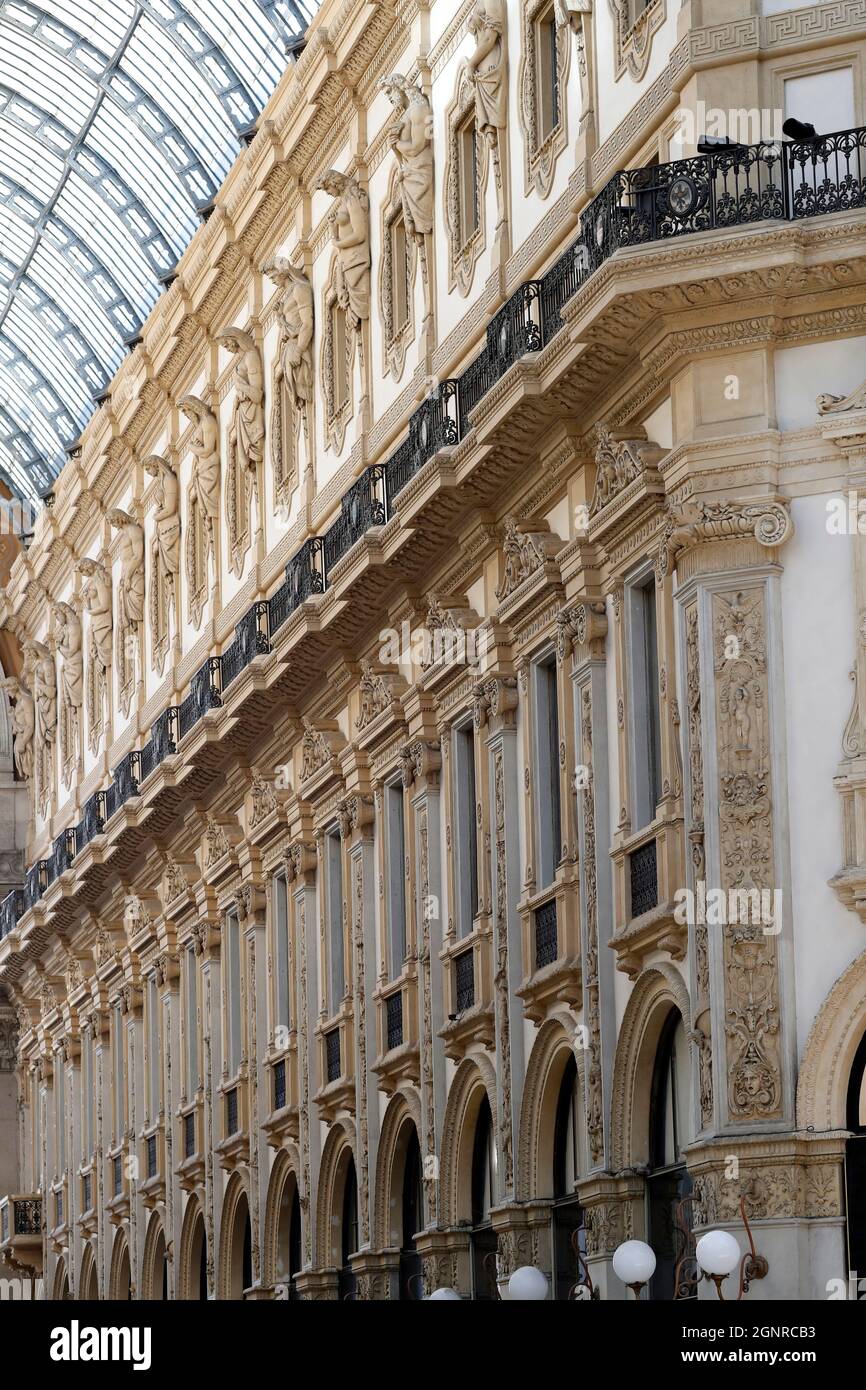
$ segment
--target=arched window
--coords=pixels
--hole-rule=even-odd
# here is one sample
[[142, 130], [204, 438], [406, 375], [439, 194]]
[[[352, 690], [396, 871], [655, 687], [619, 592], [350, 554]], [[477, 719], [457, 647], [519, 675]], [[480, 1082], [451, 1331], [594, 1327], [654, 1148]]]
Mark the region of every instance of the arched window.
[[351, 1257], [358, 1249], [358, 1201], [356, 1171], [353, 1157], [350, 1153], [347, 1163], [343, 1191], [341, 1229], [341, 1267], [339, 1277], [339, 1294], [342, 1299], [352, 1298], [356, 1295], [357, 1280], [351, 1264]]
[[553, 1154], [553, 1189], [554, 1201], [552, 1215], [554, 1298], [566, 1301], [579, 1276], [574, 1245], [576, 1240], [581, 1251], [585, 1253], [582, 1210], [575, 1190], [580, 1173], [579, 1085], [575, 1058], [571, 1053], [566, 1062], [560, 1082], [555, 1112]]
[[471, 1202], [473, 1273], [473, 1295], [476, 1300], [491, 1300], [496, 1298], [495, 1262], [497, 1247], [496, 1235], [491, 1223], [490, 1212], [495, 1200], [495, 1158], [492, 1116], [488, 1098], [485, 1094], [480, 1104], [476, 1120], [473, 1145], [471, 1180]]
[[301, 1219], [298, 1189], [294, 1176], [290, 1174], [283, 1183], [280, 1202], [277, 1242], [275, 1283], [288, 1286], [288, 1299], [295, 1299], [294, 1278], [301, 1270]]
[[852, 1135], [846, 1142], [845, 1171], [848, 1256], [848, 1271], [866, 1271], [866, 1032], [856, 1052], [849, 1080], [846, 1113], [846, 1124]]
[[415, 1124], [410, 1122], [407, 1127], [409, 1131], [404, 1163], [402, 1191], [402, 1235], [400, 1257], [400, 1300], [414, 1300], [420, 1298], [422, 1266], [415, 1244], [415, 1236], [424, 1226], [423, 1192], [420, 1148]]
[[[650, 1298], [667, 1301], [673, 1297], [675, 1267], [682, 1250], [683, 1237], [677, 1225], [677, 1213], [680, 1202], [691, 1193], [691, 1181], [686, 1168], [684, 1149], [689, 1140], [689, 1078], [687, 1045], [683, 1020], [678, 1010], [672, 1007], [666, 1018], [659, 1037], [651, 1083], [649, 1118], [649, 1172], [647, 1178], [649, 1242], [656, 1253], [657, 1267], [650, 1288]], [[683, 1211], [686, 1224], [690, 1226], [690, 1207], [687, 1203]]]

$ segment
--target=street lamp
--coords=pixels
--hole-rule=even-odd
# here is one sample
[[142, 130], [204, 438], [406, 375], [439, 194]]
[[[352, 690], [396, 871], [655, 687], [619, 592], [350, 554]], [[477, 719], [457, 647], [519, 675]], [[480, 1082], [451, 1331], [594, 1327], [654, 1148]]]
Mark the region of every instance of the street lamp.
[[612, 1262], [614, 1271], [618, 1278], [632, 1290], [636, 1299], [639, 1299], [643, 1286], [648, 1283], [656, 1268], [656, 1260], [655, 1251], [645, 1242], [634, 1239], [621, 1243], [614, 1253]]
[[512, 1301], [546, 1301], [549, 1295], [549, 1288], [547, 1276], [541, 1271], [533, 1266], [522, 1266], [513, 1272], [508, 1282], [508, 1289], [507, 1300]]

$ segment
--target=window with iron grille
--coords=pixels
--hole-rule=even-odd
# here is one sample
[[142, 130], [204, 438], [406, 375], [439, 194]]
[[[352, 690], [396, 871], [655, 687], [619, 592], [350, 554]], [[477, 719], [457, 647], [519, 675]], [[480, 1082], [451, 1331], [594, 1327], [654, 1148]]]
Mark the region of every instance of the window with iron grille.
[[275, 1112], [282, 1109], [286, 1106], [286, 1062], [282, 1059], [273, 1066], [273, 1085], [274, 1099], [273, 1104]]
[[339, 1029], [334, 1029], [325, 1034], [326, 1068], [327, 1079], [329, 1083], [338, 1079], [341, 1075], [341, 1053]]
[[391, 1050], [402, 1045], [403, 1041], [403, 1004], [402, 991], [389, 996], [386, 1000], [386, 1017], [387, 1051]]
[[92, 1208], [92, 1177], [90, 1173], [83, 1175], [82, 1182], [82, 1207], [84, 1212], [89, 1212]]
[[454, 824], [452, 832], [452, 842], [456, 883], [456, 902], [458, 922], [458, 935], [462, 937], [471, 933], [478, 902], [477, 833], [475, 759], [475, 736], [473, 724], [470, 720], [454, 729], [453, 744], [453, 784]]
[[535, 937], [535, 966], [538, 970], [556, 961], [558, 950], [557, 927], [557, 908], [556, 899], [552, 899], [537, 909], [534, 915]]
[[236, 1087], [228, 1091], [225, 1098], [226, 1102], [226, 1135], [230, 1136], [238, 1132], [239, 1124], [238, 1097], [238, 1091]]
[[631, 912], [632, 919], [658, 906], [657, 860], [656, 840], [652, 839], [634, 851], [629, 857]]
[[113, 1158], [113, 1187], [114, 1195], [117, 1196], [121, 1194], [123, 1185], [123, 1156], [119, 1154]]
[[289, 948], [288, 887], [285, 877], [281, 874], [273, 878], [274, 942], [275, 995], [275, 1022], [277, 1027], [288, 1030], [289, 1026]]
[[343, 874], [342, 847], [339, 829], [328, 832], [325, 838], [326, 900], [327, 909], [330, 980], [330, 1011], [333, 1016], [338, 1010], [345, 994], [344, 944], [343, 933]]
[[55, 1225], [58, 1226], [62, 1225], [64, 1220], [64, 1208], [63, 1191], [58, 1191], [55, 1195]]
[[196, 1135], [195, 1112], [190, 1112], [185, 1115], [183, 1119], [184, 1139], [184, 1154], [185, 1158], [190, 1158], [196, 1153]]
[[402, 973], [406, 952], [405, 857], [404, 791], [401, 780], [385, 786], [385, 841], [387, 900], [387, 907], [390, 941], [390, 978], [395, 981]]
[[454, 957], [455, 987], [455, 1012], [459, 1014], [472, 1007], [475, 1001], [474, 982], [474, 951], [470, 949]]
[[534, 665], [535, 733], [534, 746], [538, 887], [544, 888], [553, 883], [561, 853], [560, 758], [559, 752], [560, 732], [556, 662], [553, 654]]
[[157, 1140], [155, 1135], [147, 1136], [146, 1143], [146, 1157], [147, 1179], [155, 1178], [157, 1174]]

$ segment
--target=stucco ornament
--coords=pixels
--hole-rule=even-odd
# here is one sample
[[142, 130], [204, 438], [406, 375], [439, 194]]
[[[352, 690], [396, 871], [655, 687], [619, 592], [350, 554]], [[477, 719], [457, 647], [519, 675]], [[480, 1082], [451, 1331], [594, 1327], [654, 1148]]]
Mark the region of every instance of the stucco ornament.
[[121, 571], [118, 589], [118, 609], [116, 631], [116, 664], [121, 706], [124, 715], [129, 714], [135, 677], [135, 655], [139, 640], [145, 605], [144, 530], [134, 518], [122, 509], [116, 508], [107, 513], [107, 521], [120, 535], [119, 551], [121, 564]]
[[86, 580], [81, 592], [82, 605], [89, 615], [89, 637], [86, 649], [87, 656], [85, 680], [85, 696], [87, 709], [88, 745], [92, 753], [97, 751], [103, 732], [108, 689], [107, 672], [111, 665], [113, 628], [112, 609], [112, 587], [110, 574], [98, 560], [87, 557], [78, 563], [77, 570]]
[[22, 676], [21, 678], [7, 677], [0, 680], [0, 687], [14, 703], [12, 710], [12, 728], [15, 765], [19, 775], [22, 779], [29, 782], [33, 775], [35, 719], [35, 705], [33, 697]]
[[308, 430], [307, 409], [313, 397], [313, 372], [314, 302], [312, 286], [306, 275], [286, 257], [276, 257], [264, 266], [263, 273], [280, 288], [278, 314], [281, 336], [278, 370], [279, 380], [284, 383], [294, 409]]
[[71, 603], [59, 602], [52, 605], [55, 624], [55, 636], [56, 650], [60, 658], [60, 753], [65, 785], [70, 785], [76, 760], [81, 751], [80, 730], [80, 716], [84, 695], [84, 666], [81, 615]]
[[502, 172], [501, 132], [507, 125], [507, 58], [506, 54], [507, 16], [504, 0], [478, 0], [468, 22], [468, 30], [475, 40], [475, 49], [467, 60], [475, 91], [476, 128], [491, 150], [497, 195], [498, 228], [502, 227], [506, 219]]
[[220, 512], [220, 461], [219, 426], [217, 417], [202, 399], [194, 395], [186, 395], [179, 403], [180, 410], [193, 423], [193, 431], [188, 446], [194, 460], [188, 493], [185, 532], [185, 569], [187, 584], [189, 616], [195, 626], [199, 625], [208, 594], [208, 560], [213, 557], [215, 579], [217, 574], [216, 555], [216, 525]]
[[397, 161], [398, 170], [397, 181], [407, 236], [413, 240], [418, 248], [424, 291], [425, 319], [429, 321], [432, 317], [428, 255], [426, 237], [432, 233], [434, 216], [434, 167], [432, 133], [432, 109], [425, 93], [414, 83], [399, 73], [381, 79], [380, 84], [394, 107], [394, 115], [388, 133], [390, 147]]
[[177, 476], [170, 463], [160, 455], [151, 455], [144, 463], [145, 472], [157, 479], [155, 526], [161, 577], [171, 593], [174, 602], [175, 580], [180, 568], [180, 540], [181, 528], [179, 508], [179, 486]]
[[329, 194], [335, 201], [329, 216], [332, 244], [336, 252], [337, 266], [337, 295], [339, 304], [345, 309], [356, 334], [370, 315], [370, 269], [369, 204], [367, 195], [356, 180], [332, 168], [326, 172], [319, 181], [317, 188]]
[[24, 661], [23, 674], [25, 684], [31, 689], [35, 706], [34, 737], [34, 772], [36, 807], [43, 815], [51, 797], [52, 783], [53, 751], [57, 729], [57, 697], [55, 661], [46, 644], [28, 638], [23, 643]]
[[262, 461], [265, 431], [264, 418], [264, 384], [261, 354], [252, 336], [245, 330], [232, 326], [221, 334], [217, 341], [235, 357], [233, 382], [236, 394], [233, 419], [229, 432], [229, 447], [236, 449], [240, 467], [253, 475]]
[[592, 0], [561, 0], [562, 9], [565, 19], [575, 36], [575, 40], [581, 95], [581, 123], [590, 114], [592, 105]]

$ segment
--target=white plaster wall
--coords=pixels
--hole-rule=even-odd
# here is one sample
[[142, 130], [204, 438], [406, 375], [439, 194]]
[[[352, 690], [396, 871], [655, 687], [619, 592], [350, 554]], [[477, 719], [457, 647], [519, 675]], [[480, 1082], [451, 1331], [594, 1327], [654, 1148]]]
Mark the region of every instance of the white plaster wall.
[[845, 396], [862, 382], [866, 363], [866, 337], [861, 337], [838, 339], [778, 350], [774, 354], [777, 423], [780, 430], [791, 431], [815, 425], [817, 416], [815, 402], [818, 395], [827, 392]]
[[851, 708], [855, 618], [852, 590], [852, 538], [827, 535], [825, 496], [795, 499], [791, 508], [796, 533], [784, 548], [781, 588], [785, 690], [792, 905], [793, 909], [798, 1055], [802, 1050], [815, 1014], [838, 976], [864, 947], [863, 927], [858, 918], [842, 906], [827, 880], [841, 868], [841, 801], [832, 783], [841, 757], [841, 736]]
[[825, 71], [806, 74], [784, 80], [784, 104], [785, 116], [812, 123], [819, 133], [830, 133], [851, 128], [856, 125], [853, 70], [850, 65]]
[[607, 0], [600, 1], [593, 6], [597, 79], [597, 118], [600, 143], [607, 138], [654, 82], [666, 66], [676, 41], [676, 24], [679, 7], [677, 0], [667, 0], [667, 12], [665, 20], [652, 38], [652, 49], [646, 72], [639, 82], [633, 80], [626, 67], [619, 77], [615, 78], [615, 55], [614, 20]]

